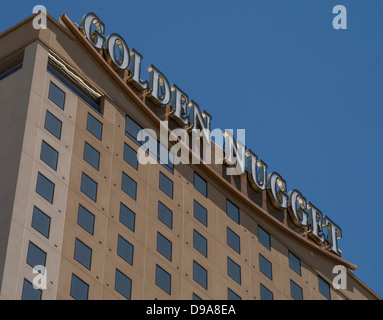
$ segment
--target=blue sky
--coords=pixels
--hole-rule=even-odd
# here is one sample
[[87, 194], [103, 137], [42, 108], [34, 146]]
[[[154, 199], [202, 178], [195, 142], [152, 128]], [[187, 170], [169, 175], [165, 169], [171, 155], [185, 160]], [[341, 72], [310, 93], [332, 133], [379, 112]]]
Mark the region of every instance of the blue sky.
[[[246, 145], [268, 164], [269, 170], [279, 172], [287, 183], [288, 190], [297, 189], [310, 201], [342, 228], [343, 236], [339, 243], [344, 258], [360, 267], [354, 274], [383, 297], [383, 256], [381, 232], [383, 221], [381, 184], [383, 177], [381, 166], [383, 162], [383, 35], [382, 22], [383, 2], [379, 0], [310, 0], [237, 0], [208, 0], [82, 1], [61, 1], [8, 1], [2, 4], [0, 27], [1, 32], [29, 15], [36, 4], [43, 4], [54, 18], [58, 19], [60, 14], [66, 13], [72, 21], [79, 23], [84, 14], [93, 11], [105, 22], [107, 34], [115, 32], [123, 36], [130, 48], [134, 48], [144, 56], [143, 67], [153, 64], [165, 74], [170, 82], [176, 84], [213, 117], [212, 127], [224, 129], [246, 129]], [[333, 7], [340, 4], [347, 8], [348, 30], [336, 30], [332, 27]]]

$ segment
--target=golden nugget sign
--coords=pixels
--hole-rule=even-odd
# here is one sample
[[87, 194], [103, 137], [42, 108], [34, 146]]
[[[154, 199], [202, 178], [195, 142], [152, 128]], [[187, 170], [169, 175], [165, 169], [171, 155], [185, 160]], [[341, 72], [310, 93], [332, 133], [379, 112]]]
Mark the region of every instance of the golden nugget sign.
[[[148, 67], [149, 75], [149, 81], [141, 80], [141, 65], [142, 57], [135, 49], [130, 50], [124, 39], [119, 35], [115, 33], [105, 37], [105, 24], [93, 13], [89, 13], [82, 18], [80, 29], [92, 46], [101, 51], [109, 64], [116, 72], [129, 70], [129, 82], [139, 89], [147, 91], [147, 97], [159, 107], [170, 105], [173, 109], [171, 116], [182, 126], [191, 128], [192, 133], [197, 133], [209, 144], [211, 143], [210, 125], [212, 117], [205, 111], [201, 111], [198, 105], [193, 100], [189, 100], [188, 96], [175, 85], [170, 86], [168, 81], [164, 75], [152, 65]], [[287, 191], [287, 184], [277, 172], [267, 173], [267, 165], [241, 143], [235, 141], [230, 131], [225, 131], [224, 135], [225, 139], [225, 164], [231, 167], [235, 167], [236, 174], [243, 175], [247, 174], [250, 185], [258, 192], [266, 191], [273, 205], [280, 210], [287, 209], [290, 217], [294, 224], [300, 228], [307, 228], [309, 237], [319, 245], [323, 245], [331, 251], [340, 256], [341, 252], [338, 247], [338, 239], [342, 237], [341, 229], [330, 219], [322, 214], [312, 203], [308, 202], [298, 190]]]

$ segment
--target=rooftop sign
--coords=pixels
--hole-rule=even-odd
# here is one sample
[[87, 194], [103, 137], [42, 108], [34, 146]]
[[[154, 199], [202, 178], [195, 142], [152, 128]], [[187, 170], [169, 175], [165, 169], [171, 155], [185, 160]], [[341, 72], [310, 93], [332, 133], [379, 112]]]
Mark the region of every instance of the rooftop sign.
[[[147, 96], [153, 103], [159, 107], [170, 105], [172, 110], [171, 117], [182, 127], [190, 128], [191, 133], [197, 135], [210, 145], [211, 141], [210, 131], [212, 118], [206, 111], [202, 111], [196, 102], [190, 100], [186, 93], [175, 85], [170, 86], [169, 82], [163, 73], [151, 64], [148, 68], [149, 82], [141, 79], [141, 64], [143, 57], [134, 49], [129, 50], [128, 45], [122, 37], [115, 33], [105, 36], [105, 26], [101, 19], [93, 13], [88, 13], [81, 20], [80, 29], [92, 46], [101, 52], [108, 63], [116, 72], [128, 70], [129, 74], [128, 81], [138, 89], [147, 92]], [[233, 136], [229, 131], [225, 131], [225, 165], [235, 168], [236, 174], [247, 175], [249, 183], [255, 191], [260, 192], [266, 191], [274, 207], [280, 210], [287, 209], [292, 222], [298, 227], [306, 229], [309, 237], [319, 245], [323, 246], [341, 257], [341, 252], [338, 247], [338, 239], [342, 237], [341, 228], [337, 225], [310, 202], [308, 202], [298, 190], [287, 191], [287, 184], [278, 172], [267, 173], [267, 165], [254, 154], [251, 150], [246, 148], [240, 141], [236, 142]]]

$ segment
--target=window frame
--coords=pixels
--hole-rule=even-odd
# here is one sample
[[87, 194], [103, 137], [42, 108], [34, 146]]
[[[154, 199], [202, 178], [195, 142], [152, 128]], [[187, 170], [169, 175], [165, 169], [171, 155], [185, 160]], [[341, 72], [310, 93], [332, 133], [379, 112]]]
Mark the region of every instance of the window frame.
[[[74, 252], [73, 259], [77, 261], [79, 263], [84, 267], [89, 270], [91, 270], [92, 264], [93, 253], [93, 249], [87, 245], [82, 241], [80, 239], [76, 238], [75, 241]], [[83, 249], [87, 249], [87, 260], [89, 259], [89, 261], [87, 261], [89, 263], [89, 268], [86, 263], [83, 263], [83, 256], [79, 257], [78, 254], [78, 250], [84, 251], [82, 250]], [[82, 248], [81, 250], [78, 246], [79, 243], [82, 247]], [[77, 255], [76, 253], [77, 251]], [[88, 256], [89, 253], [89, 257]]]
[[[52, 81], [50, 81], [50, 84], [48, 94], [48, 99], [54, 103], [57, 106], [61, 109], [64, 110], [65, 106], [66, 98], [66, 92], [63, 90]], [[62, 105], [57, 102], [54, 100], [53, 99], [52, 94], [51, 96], [52, 91], [50, 90], [53, 88], [58, 91], [58, 92], [63, 94], [64, 98], [63, 100], [63, 104]]]
[[[57, 171], [58, 162], [59, 158], [59, 152], [55, 149], [49, 144], [46, 141], [42, 140], [41, 147], [40, 156], [40, 160], [42, 161], [55, 171]], [[45, 156], [43, 159], [43, 156], [44, 150], [47, 150], [55, 152], [56, 157], [55, 162], [54, 164], [49, 163], [49, 162]], [[44, 149], [43, 145], [45, 148], [49, 148], [48, 149]]]
[[[61, 120], [59, 119], [48, 110], [46, 110], [46, 113], [44, 123], [44, 129], [45, 129], [49, 132], [56, 138], [59, 140], [61, 140], [62, 132], [62, 126], [63, 124]], [[47, 123], [50, 124], [46, 121], [48, 121], [48, 117], [53, 120], [58, 124], [60, 124], [59, 128], [58, 132], [59, 131], [58, 135], [53, 131], [51, 130], [52, 126], [51, 128], [47, 127]]]

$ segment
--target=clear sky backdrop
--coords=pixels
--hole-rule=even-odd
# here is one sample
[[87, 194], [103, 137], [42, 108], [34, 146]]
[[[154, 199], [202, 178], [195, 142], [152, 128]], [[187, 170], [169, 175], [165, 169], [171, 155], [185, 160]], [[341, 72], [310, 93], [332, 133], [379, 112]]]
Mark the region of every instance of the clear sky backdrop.
[[[339, 242], [343, 257], [359, 267], [355, 274], [379, 295], [383, 297], [383, 248], [382, 244], [383, 160], [383, 0], [377, 0], [231, 0], [174, 0], [44, 1], [40, 2], [19, 0], [2, 2], [0, 32], [31, 15], [34, 5], [43, 4], [55, 19], [65, 12], [73, 22], [80, 23], [82, 16], [93, 10], [105, 23], [107, 35], [114, 32], [122, 35], [130, 48], [134, 48], [143, 55], [143, 78], [147, 78], [146, 66], [153, 64], [165, 74], [171, 84], [175, 83], [213, 117], [212, 127], [224, 129], [246, 129], [246, 145], [268, 164], [270, 172], [277, 171], [286, 180], [288, 190], [297, 189], [310, 201], [342, 228], [343, 237]], [[333, 30], [333, 7], [340, 4], [347, 7], [348, 30]]]

